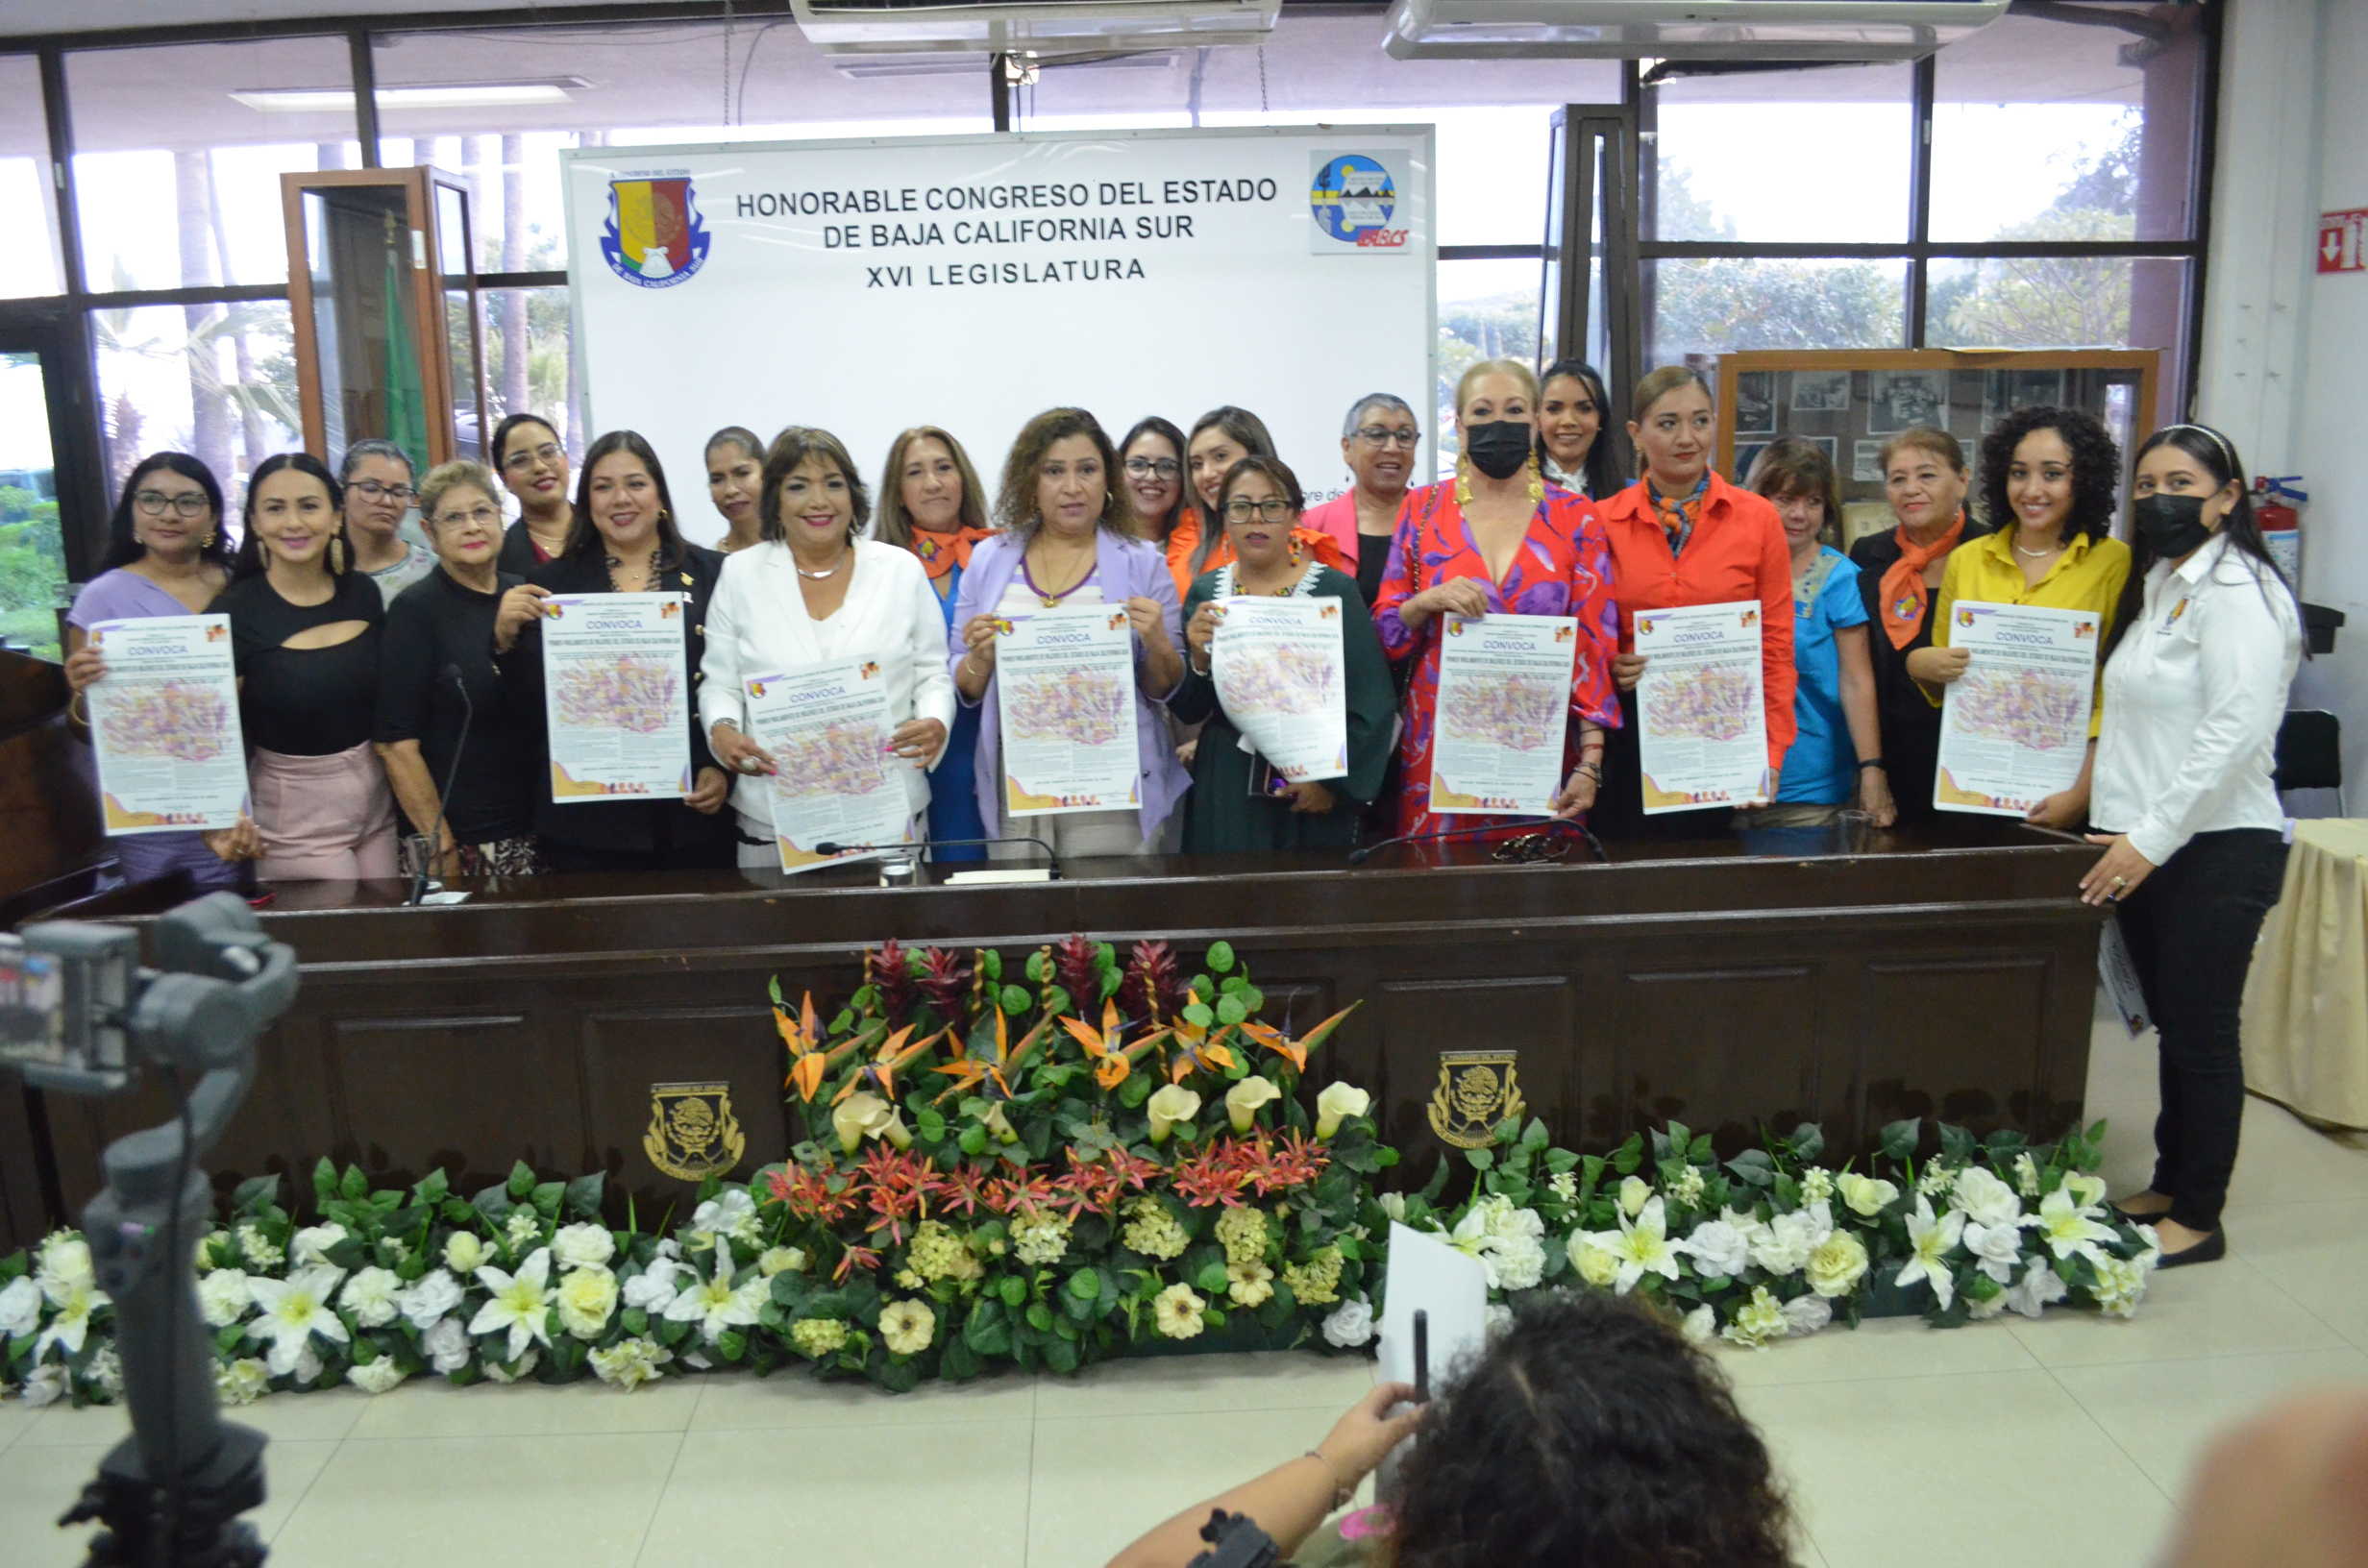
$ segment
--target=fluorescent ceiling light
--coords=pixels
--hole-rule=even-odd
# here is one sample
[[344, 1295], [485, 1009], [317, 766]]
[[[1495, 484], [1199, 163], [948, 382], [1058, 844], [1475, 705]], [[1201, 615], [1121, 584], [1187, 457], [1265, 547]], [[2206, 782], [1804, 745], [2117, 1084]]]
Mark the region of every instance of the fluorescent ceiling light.
[[[583, 79], [572, 77], [548, 80], [378, 87], [374, 101], [382, 110], [554, 105], [570, 101], [570, 89], [589, 86]], [[356, 98], [350, 88], [237, 89], [229, 96], [255, 110], [277, 113], [303, 113], [352, 110]]]

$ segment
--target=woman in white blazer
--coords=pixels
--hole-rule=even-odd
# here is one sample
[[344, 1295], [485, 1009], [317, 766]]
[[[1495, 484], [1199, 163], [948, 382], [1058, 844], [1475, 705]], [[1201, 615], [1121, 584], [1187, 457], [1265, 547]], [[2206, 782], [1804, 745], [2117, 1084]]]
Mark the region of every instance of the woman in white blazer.
[[762, 542], [728, 556], [707, 613], [699, 709], [718, 761], [737, 775], [732, 794], [743, 867], [778, 866], [766, 776], [775, 771], [774, 758], [746, 734], [745, 678], [855, 659], [877, 660], [886, 677], [896, 754], [909, 765], [904, 780], [909, 813], [919, 819], [931, 798], [927, 773], [941, 755], [955, 711], [955, 691], [945, 660], [943, 616], [922, 563], [906, 550], [857, 537], [871, 516], [869, 495], [843, 444], [826, 430], [792, 426], [776, 437], [765, 458], [760, 505]]

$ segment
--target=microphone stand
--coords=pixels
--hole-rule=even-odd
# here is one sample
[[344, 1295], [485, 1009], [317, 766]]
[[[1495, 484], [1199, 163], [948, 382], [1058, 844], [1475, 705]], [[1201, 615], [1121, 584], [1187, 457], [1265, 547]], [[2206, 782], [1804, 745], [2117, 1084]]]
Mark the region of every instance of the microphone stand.
[[439, 673], [439, 678], [450, 680], [463, 702], [463, 719], [454, 752], [439, 794], [438, 810], [416, 869], [407, 904], [416, 908], [424, 903], [433, 863], [438, 851], [451, 795], [473, 720], [473, 704], [461, 671], [457, 663], [447, 663]]

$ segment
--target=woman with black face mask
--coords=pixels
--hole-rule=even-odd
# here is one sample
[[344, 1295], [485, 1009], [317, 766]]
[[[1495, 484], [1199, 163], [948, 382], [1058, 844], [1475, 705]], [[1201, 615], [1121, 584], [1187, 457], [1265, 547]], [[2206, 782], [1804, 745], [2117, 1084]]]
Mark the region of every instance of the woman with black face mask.
[[1509, 836], [1523, 819], [1462, 814], [1434, 818], [1430, 791], [1442, 634], [1451, 616], [1573, 616], [1577, 623], [1569, 706], [1563, 716], [1564, 777], [1550, 806], [1558, 818], [1576, 819], [1595, 803], [1606, 727], [1620, 723], [1610, 678], [1617, 616], [1611, 595], [1611, 559], [1591, 501], [1544, 483], [1534, 455], [1537, 385], [1533, 371], [1517, 359], [1494, 359], [1471, 365], [1458, 383], [1456, 423], [1463, 451], [1453, 479], [1408, 492], [1374, 610], [1383, 646], [1393, 662], [1410, 664], [1399, 748], [1403, 776], [1396, 831], [1408, 835], [1502, 825]]
[[[1615, 661], [1615, 677], [1628, 720], [1611, 747], [1610, 776], [1594, 823], [1600, 833], [1656, 840], [1719, 838], [1728, 833], [1734, 805], [1764, 806], [1776, 798], [1783, 761], [1796, 736], [1791, 551], [1780, 517], [1768, 500], [1729, 483], [1710, 466], [1716, 440], [1713, 404], [1707, 382], [1690, 366], [1665, 366], [1644, 376], [1632, 393], [1628, 429], [1643, 477], [1598, 503], [1615, 564], [1621, 649]], [[1647, 660], [1633, 650], [1639, 612], [1747, 600], [1761, 603], [1763, 698], [1768, 763], [1764, 799], [1645, 816], [1633, 696]], [[1861, 767], [1882, 767], [1879, 757]]]
[[2232, 444], [2208, 427], [2183, 423], [2158, 431], [2139, 447], [2133, 485], [2134, 562], [2107, 647], [2090, 816], [2106, 854], [2080, 883], [2084, 902], [2112, 906], [2158, 1035], [2161, 1108], [2157, 1125], [2158, 1162], [2151, 1187], [2115, 1206], [2158, 1227], [2162, 1268], [2218, 1260], [2227, 1250], [2219, 1216], [2236, 1154], [2245, 1089], [2239, 1043], [2239, 1008], [2257, 937], [2281, 890], [2286, 854], [2282, 811], [2273, 783], [2274, 745], [2302, 651], [2301, 618], [2288, 585], [2265, 551]]

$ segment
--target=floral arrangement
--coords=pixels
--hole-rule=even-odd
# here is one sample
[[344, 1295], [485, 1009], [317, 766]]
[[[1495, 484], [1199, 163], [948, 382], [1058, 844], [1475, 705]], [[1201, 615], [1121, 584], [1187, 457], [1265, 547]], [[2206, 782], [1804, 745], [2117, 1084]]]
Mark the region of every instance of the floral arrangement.
[[[1599, 1157], [1552, 1147], [1542, 1122], [1502, 1122], [1491, 1146], [1470, 1151], [1471, 1192], [1448, 1203], [1449, 1163], [1418, 1193], [1378, 1190], [1396, 1155], [1379, 1141], [1366, 1091], [1336, 1081], [1307, 1103], [1299, 1091], [1309, 1060], [1347, 1015], [1335, 1014], [1295, 1038], [1261, 1019], [1265, 1000], [1227, 944], [1213, 943], [1191, 975], [1162, 943], [1128, 951], [1073, 937], [1007, 968], [999, 954], [883, 946], [867, 956], [861, 988], [830, 1016], [775, 993], [790, 1102], [806, 1138], [746, 1184], [703, 1183], [686, 1222], [604, 1224], [603, 1174], [547, 1182], [522, 1164], [505, 1182], [464, 1198], [439, 1170], [407, 1188], [374, 1188], [359, 1168], [315, 1167], [308, 1225], [288, 1211], [276, 1175], [246, 1181], [197, 1252], [197, 1294], [226, 1402], [346, 1383], [378, 1393], [422, 1374], [463, 1383], [595, 1379], [622, 1388], [724, 1366], [865, 1379], [896, 1391], [1006, 1365], [1060, 1371], [1162, 1348], [1362, 1347], [1372, 1339], [1390, 1222], [1439, 1232], [1485, 1264], [1493, 1299], [1558, 1282], [1657, 1296], [1695, 1333], [1753, 1346], [1886, 1311], [1919, 1311], [1937, 1327], [2065, 1301], [2126, 1316], [2142, 1297], [2156, 1255], [2152, 1231], [2112, 1217], [2094, 1174], [2102, 1123], [2045, 1148], [1941, 1125], [1938, 1153], [1919, 1162], [1920, 1123], [1886, 1127], [1872, 1170], [1826, 1169], [1814, 1126], [1720, 1163], [1707, 1137], [1676, 1124]], [[111, 1312], [82, 1237], [63, 1231], [0, 1263], [0, 1381], [33, 1403], [113, 1399], [122, 1384]]]
[[1499, 1124], [1492, 1146], [1468, 1152], [1479, 1174], [1466, 1202], [1441, 1207], [1445, 1169], [1421, 1193], [1376, 1195], [1376, 1215], [1437, 1233], [1485, 1264], [1492, 1302], [1556, 1281], [1653, 1296], [1682, 1317], [1689, 1335], [1755, 1347], [1867, 1316], [1917, 1311], [1934, 1327], [1953, 1327], [2013, 1311], [2035, 1318], [2049, 1305], [2064, 1301], [2126, 1318], [2141, 1301], [2158, 1254], [2153, 1227], [2126, 1222], [2105, 1207], [2099, 1163], [2104, 1122], [2044, 1147], [2005, 1130], [1980, 1141], [1964, 1129], [1940, 1123], [1938, 1152], [1918, 1162], [1924, 1124], [1912, 1118], [1884, 1127], [1874, 1170], [1823, 1166], [1824, 1135], [1813, 1124], [1720, 1164], [1708, 1138], [1678, 1123], [1628, 1141], [1606, 1157], [1551, 1148], [1542, 1122]]

